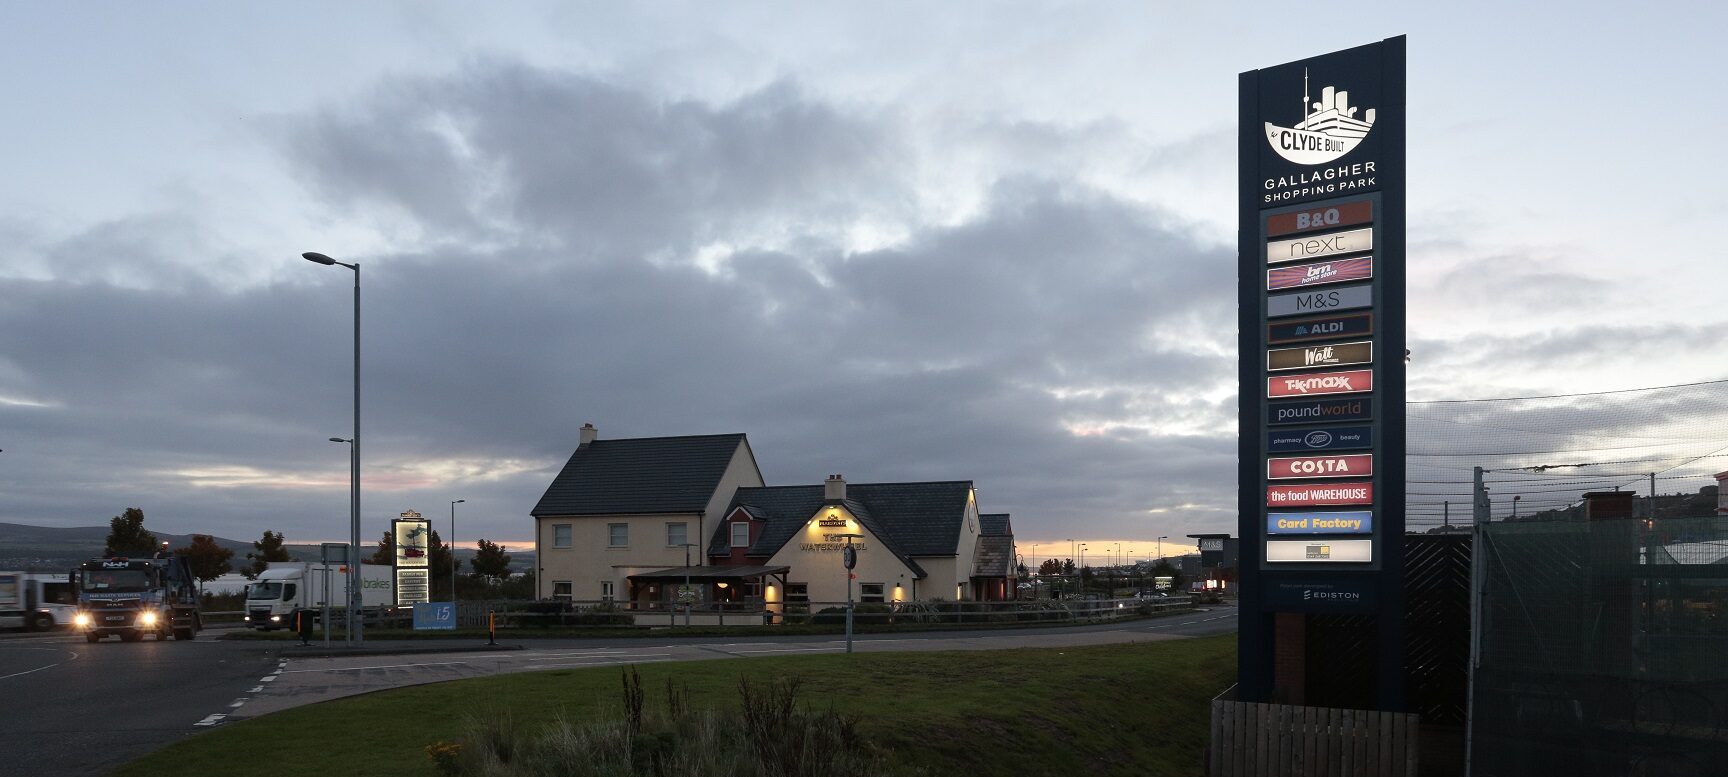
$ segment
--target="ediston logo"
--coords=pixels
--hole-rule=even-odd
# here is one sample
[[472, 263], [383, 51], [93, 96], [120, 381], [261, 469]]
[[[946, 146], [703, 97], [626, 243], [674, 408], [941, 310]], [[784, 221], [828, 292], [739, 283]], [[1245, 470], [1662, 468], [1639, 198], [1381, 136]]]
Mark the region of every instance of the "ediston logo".
[[1373, 503], [1373, 484], [1365, 481], [1348, 483], [1304, 485], [1268, 485], [1266, 492], [1266, 503], [1267, 507], [1293, 506], [1354, 505], [1369, 504]]
[[1368, 392], [1373, 390], [1373, 372], [1369, 370], [1352, 370], [1342, 372], [1322, 373], [1294, 376], [1269, 377], [1267, 385], [1267, 397], [1274, 398], [1320, 394], [1334, 394]]
[[1368, 312], [1268, 323], [1267, 332], [1267, 344], [1273, 345], [1317, 340], [1367, 336], [1373, 334], [1373, 314]]
[[1303, 589], [1303, 601], [1316, 600], [1327, 600], [1358, 601], [1362, 600], [1362, 593], [1353, 591], [1342, 591]]
[[1268, 291], [1313, 286], [1352, 281], [1368, 280], [1373, 277], [1373, 257], [1359, 257], [1311, 264], [1282, 267], [1268, 270], [1266, 286]]
[[1365, 398], [1331, 399], [1268, 404], [1268, 423], [1273, 425], [1311, 422], [1361, 421], [1371, 419], [1372, 414], [1369, 402]]
[[1322, 88], [1319, 102], [1310, 102], [1307, 72], [1304, 68], [1304, 93], [1302, 99], [1302, 119], [1291, 127], [1283, 127], [1264, 121], [1268, 142], [1277, 154], [1288, 161], [1302, 165], [1320, 165], [1336, 160], [1352, 151], [1370, 133], [1376, 117], [1376, 109], [1368, 108], [1360, 119], [1355, 116], [1359, 108], [1349, 104], [1349, 93], [1328, 85]]

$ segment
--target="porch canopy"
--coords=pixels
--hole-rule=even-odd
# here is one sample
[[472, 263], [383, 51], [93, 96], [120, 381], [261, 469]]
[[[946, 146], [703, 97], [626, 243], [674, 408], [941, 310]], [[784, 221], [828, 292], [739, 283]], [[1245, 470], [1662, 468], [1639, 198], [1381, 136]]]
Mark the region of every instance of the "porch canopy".
[[[651, 607], [656, 602], [673, 602], [673, 591], [686, 581], [699, 592], [703, 601], [712, 604], [723, 604], [747, 601], [761, 601], [763, 586], [777, 584], [784, 589], [790, 566], [725, 565], [710, 566], [674, 567], [628, 575], [629, 601], [638, 602], [638, 592], [645, 589], [648, 595], [643, 601], [649, 602]], [[755, 584], [752, 593], [741, 590], [746, 584]]]
[[704, 566], [676, 567], [630, 575], [628, 579], [633, 583], [654, 582], [682, 582], [688, 578], [692, 584], [730, 581], [759, 580], [766, 577], [778, 577], [783, 583], [790, 566], [727, 565], [723, 566]]

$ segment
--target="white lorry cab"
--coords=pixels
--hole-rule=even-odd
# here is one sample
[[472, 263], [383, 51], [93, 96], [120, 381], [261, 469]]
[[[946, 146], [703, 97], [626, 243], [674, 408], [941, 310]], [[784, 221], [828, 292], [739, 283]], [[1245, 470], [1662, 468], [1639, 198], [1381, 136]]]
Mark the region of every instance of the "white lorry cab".
[[[293, 612], [302, 609], [320, 610], [327, 605], [336, 609], [345, 608], [348, 598], [348, 575], [345, 566], [300, 562], [277, 562], [265, 570], [247, 587], [244, 620], [247, 625], [259, 630], [294, 627]], [[394, 605], [390, 566], [361, 564], [362, 606], [369, 609]]]

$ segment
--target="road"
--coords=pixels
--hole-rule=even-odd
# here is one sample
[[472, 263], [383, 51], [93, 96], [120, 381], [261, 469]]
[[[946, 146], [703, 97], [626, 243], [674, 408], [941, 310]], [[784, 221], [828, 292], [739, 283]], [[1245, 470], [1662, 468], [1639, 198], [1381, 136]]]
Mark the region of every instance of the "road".
[[[587, 666], [841, 652], [845, 642], [830, 635], [789, 636], [766, 633], [760, 636], [716, 638], [653, 637], [525, 640], [523, 651], [295, 658], [293, 643], [202, 640], [192, 642], [86, 643], [82, 638], [62, 635], [0, 639], [0, 689], [9, 723], [0, 726], [0, 761], [6, 772], [44, 776], [97, 774], [191, 734], [284, 709], [387, 688], [515, 672]], [[1152, 641], [1235, 632], [1236, 609], [1214, 606], [1206, 611], [1131, 622], [1055, 628], [858, 635], [854, 645], [858, 652], [1003, 649], [1023, 647], [1060, 647]], [[426, 648], [426, 641], [394, 643], [368, 642], [369, 647]]]

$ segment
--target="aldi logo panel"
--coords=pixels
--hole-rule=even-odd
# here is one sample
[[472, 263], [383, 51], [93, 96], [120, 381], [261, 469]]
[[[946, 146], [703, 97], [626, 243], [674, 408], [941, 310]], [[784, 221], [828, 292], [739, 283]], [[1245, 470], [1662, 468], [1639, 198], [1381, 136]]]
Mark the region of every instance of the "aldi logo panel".
[[1372, 335], [1374, 331], [1372, 311], [1271, 322], [1267, 326], [1266, 344], [1273, 345], [1322, 340], [1362, 337]]

